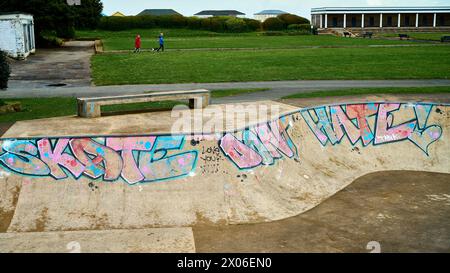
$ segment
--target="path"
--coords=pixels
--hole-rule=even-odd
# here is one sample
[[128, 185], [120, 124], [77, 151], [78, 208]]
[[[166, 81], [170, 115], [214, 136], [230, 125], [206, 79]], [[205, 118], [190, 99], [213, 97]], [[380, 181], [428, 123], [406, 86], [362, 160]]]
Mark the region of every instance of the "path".
[[13, 80], [8, 90], [0, 92], [0, 98], [51, 97], [57, 97], [61, 96], [72, 97], [85, 97], [134, 94], [142, 93], [145, 91], [165, 91], [203, 89], [212, 90], [242, 88], [267, 88], [271, 91], [245, 94], [245, 95], [223, 98], [213, 101], [216, 103], [223, 103], [239, 101], [271, 100], [278, 99], [284, 96], [296, 93], [335, 89], [354, 88], [387, 87], [419, 87], [442, 86], [450, 86], [450, 80], [440, 79], [433, 79], [431, 80], [317, 80], [283, 81], [251, 82], [198, 83], [166, 84], [134, 85], [102, 86], [93, 86], [39, 87], [23, 86], [19, 83]]
[[25, 60], [17, 61], [11, 61], [11, 72], [10, 84], [11, 90], [17, 90], [17, 88], [27, 90], [35, 88], [46, 88], [56, 84], [64, 84], [70, 86], [83, 87], [90, 86], [91, 82], [90, 69], [90, 58], [94, 53], [92, 41], [68, 41], [61, 48], [43, 49], [37, 50], [36, 54], [29, 57]]

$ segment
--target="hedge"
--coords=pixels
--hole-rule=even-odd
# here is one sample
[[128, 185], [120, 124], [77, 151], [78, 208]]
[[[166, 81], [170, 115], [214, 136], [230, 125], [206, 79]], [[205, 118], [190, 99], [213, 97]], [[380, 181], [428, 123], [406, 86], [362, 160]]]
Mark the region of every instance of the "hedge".
[[310, 21], [308, 19], [292, 14], [282, 14], [276, 17], [285, 23], [284, 24], [286, 28], [290, 25], [294, 24], [303, 25], [307, 24], [310, 25]]
[[262, 24], [262, 28], [266, 31], [277, 31], [286, 29], [285, 24], [281, 19], [277, 17], [272, 17], [274, 18], [269, 18], [265, 20]]
[[167, 16], [136, 16], [116, 17], [112, 16], [106, 17], [107, 16], [101, 18], [98, 28], [104, 30], [117, 31], [130, 29], [147, 28], [186, 28], [200, 30], [205, 30], [217, 32], [246, 32], [259, 30], [262, 27], [259, 21], [251, 19], [244, 19], [226, 16], [206, 18], [190, 17], [186, 17], [179, 15], [169, 15]]

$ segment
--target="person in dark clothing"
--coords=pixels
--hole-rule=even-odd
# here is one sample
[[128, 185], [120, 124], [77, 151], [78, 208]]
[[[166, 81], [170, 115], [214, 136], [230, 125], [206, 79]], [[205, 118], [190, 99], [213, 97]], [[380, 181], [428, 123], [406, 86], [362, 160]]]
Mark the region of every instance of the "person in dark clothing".
[[164, 37], [163, 33], [160, 33], [159, 40], [159, 44], [161, 46], [157, 49], [156, 50], [158, 53], [161, 49], [162, 52], [164, 52]]

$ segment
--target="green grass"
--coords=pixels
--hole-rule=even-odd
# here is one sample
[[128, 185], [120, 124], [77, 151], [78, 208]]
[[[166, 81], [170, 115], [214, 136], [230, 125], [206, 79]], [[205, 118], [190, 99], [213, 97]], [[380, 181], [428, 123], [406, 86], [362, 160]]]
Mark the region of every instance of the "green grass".
[[310, 98], [328, 97], [339, 96], [361, 95], [380, 94], [427, 94], [446, 93], [450, 93], [450, 86], [446, 86], [444, 87], [410, 87], [388, 88], [361, 88], [343, 89], [323, 91], [300, 93], [295, 94], [283, 97], [282, 99]]
[[[76, 115], [77, 114], [76, 103], [76, 98], [54, 97], [56, 98], [30, 98], [4, 99], [5, 102], [21, 102], [23, 111], [19, 112], [0, 114], [0, 122], [13, 122], [23, 120], [28, 120], [53, 117]], [[102, 112], [106, 113], [111, 112], [143, 110], [171, 109], [174, 105], [184, 104], [176, 101], [163, 101], [161, 102], [138, 103], [132, 104], [118, 105], [102, 106]]]
[[[450, 36], [450, 33], [446, 32], [424, 33], [408, 32], [404, 32], [407, 34], [413, 39], [418, 40], [419, 40], [440, 41], [442, 36]], [[382, 37], [398, 37], [398, 34], [390, 33], [388, 34], [379, 35]]]
[[[165, 33], [166, 43], [166, 48], [171, 49], [195, 49], [218, 48], [298, 48], [308, 46], [357, 46], [380, 45], [402, 44], [411, 42], [380, 39], [370, 39], [352, 38], [352, 39], [327, 35], [314, 36], [310, 35], [286, 36], [262, 36], [260, 32], [236, 34], [218, 33], [208, 31], [179, 29], [164, 29], [160, 30]], [[137, 34], [140, 34], [142, 38], [142, 48], [149, 49], [158, 45], [157, 38], [160, 32], [159, 29], [150, 29], [146, 30], [138, 29], [133, 30], [111, 32], [113, 31], [77, 31], [77, 38], [98, 38], [102, 39], [105, 51], [118, 50], [131, 50], [134, 46], [134, 39]]]
[[362, 79], [445, 79], [450, 77], [450, 47], [407, 47], [405, 48], [317, 48], [282, 50], [241, 51], [198, 51], [168, 52], [157, 54], [150, 53], [134, 54], [101, 54], [93, 56], [91, 63], [93, 71], [92, 75], [96, 85], [180, 83], [256, 81], [287, 80], [316, 80], [325, 79], [329, 80]]
[[[0, 114], [0, 122], [13, 122], [23, 120], [28, 120], [53, 117], [77, 115], [76, 98], [55, 97], [53, 98], [24, 98], [0, 99], [0, 106], [2, 102], [20, 102], [23, 110], [20, 112]], [[138, 103], [118, 105], [110, 105], [102, 107], [102, 113], [121, 112], [131, 112], [143, 110], [150, 110], [171, 109], [176, 105], [182, 104], [187, 105], [187, 102], [173, 101], [163, 101], [159, 102]], [[255, 88], [253, 89], [232, 89], [214, 90], [212, 93], [212, 97], [217, 98], [242, 94], [255, 92], [259, 92], [269, 90], [266, 88]]]

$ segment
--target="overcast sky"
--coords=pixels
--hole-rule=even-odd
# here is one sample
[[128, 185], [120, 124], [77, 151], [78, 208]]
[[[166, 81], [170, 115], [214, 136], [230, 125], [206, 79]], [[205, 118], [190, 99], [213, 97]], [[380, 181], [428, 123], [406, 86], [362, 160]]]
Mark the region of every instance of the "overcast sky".
[[104, 13], [109, 16], [117, 10], [127, 15], [135, 15], [144, 9], [173, 9], [186, 16], [190, 16], [202, 10], [211, 9], [231, 9], [240, 11], [246, 13], [246, 17], [252, 18], [254, 13], [258, 12], [265, 9], [278, 9], [310, 18], [310, 9], [314, 7], [328, 7], [351, 6], [355, 7], [376, 6], [450, 6], [450, 0], [311, 0], [307, 1], [301, 0], [125, 0], [102, 0], [104, 7]]

